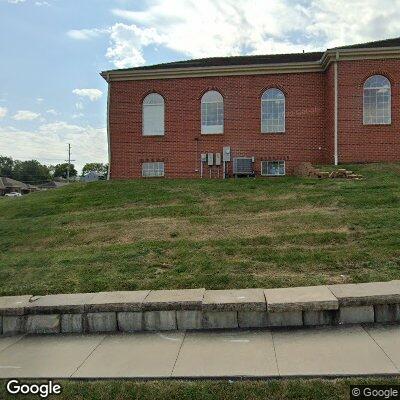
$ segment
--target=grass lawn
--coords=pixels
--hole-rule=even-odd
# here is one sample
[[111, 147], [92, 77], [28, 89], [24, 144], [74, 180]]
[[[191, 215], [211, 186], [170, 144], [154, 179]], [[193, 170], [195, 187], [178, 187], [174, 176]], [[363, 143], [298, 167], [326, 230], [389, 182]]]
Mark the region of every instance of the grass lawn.
[[[86, 381], [60, 381], [63, 389], [62, 394], [58, 396], [50, 396], [49, 399], [60, 400], [104, 400], [108, 399], [121, 400], [166, 400], [209, 400], [213, 399], [224, 400], [280, 400], [284, 399], [299, 400], [336, 400], [349, 399], [350, 384], [383, 385], [395, 384], [400, 386], [400, 378], [354, 378], [352, 379], [344, 379], [324, 380], [320, 379], [288, 380], [254, 381], [238, 381], [234, 382], [222, 381], [152, 381], [144, 382], [107, 380], [90, 382]], [[5, 389], [6, 381], [0, 382], [0, 399], [22, 399], [27, 400], [40, 398], [36, 396], [14, 396], [8, 395]]]
[[31, 194], [21, 198], [0, 198], [0, 295], [33, 294], [172, 288], [215, 288], [274, 287], [400, 279], [400, 164], [370, 164], [345, 167], [365, 176], [363, 181], [306, 179], [291, 177], [268, 179], [208, 180], [147, 180], [99, 182], [88, 184], [77, 183], [61, 189]]

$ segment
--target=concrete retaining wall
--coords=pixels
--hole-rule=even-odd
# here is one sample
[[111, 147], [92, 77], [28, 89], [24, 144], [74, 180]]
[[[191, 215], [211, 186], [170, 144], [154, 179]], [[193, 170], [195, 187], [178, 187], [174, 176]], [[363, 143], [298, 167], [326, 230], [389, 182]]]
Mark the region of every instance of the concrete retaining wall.
[[137, 331], [222, 329], [309, 326], [366, 323], [391, 323], [400, 322], [400, 280], [396, 281], [292, 288], [263, 289], [215, 290], [196, 289], [174, 290], [109, 292], [39, 296], [20, 296], [0, 297], [0, 335], [14, 335], [24, 333], [43, 334], [97, 332], [133, 332]]

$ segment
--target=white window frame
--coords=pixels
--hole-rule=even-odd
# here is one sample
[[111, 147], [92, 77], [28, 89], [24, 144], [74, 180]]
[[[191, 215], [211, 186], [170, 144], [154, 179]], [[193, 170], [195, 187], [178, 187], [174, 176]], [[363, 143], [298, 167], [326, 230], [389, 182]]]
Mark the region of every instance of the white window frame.
[[[261, 125], [261, 133], [270, 134], [278, 134], [285, 133], [286, 127], [286, 97], [282, 90], [279, 89], [279, 88], [273, 87], [264, 91], [261, 96], [261, 104], [260, 111], [261, 119], [260, 117]], [[283, 103], [283, 125], [279, 129], [273, 130], [269, 129], [266, 127], [266, 123], [268, 120], [266, 119], [264, 124], [263, 115], [263, 104], [269, 102], [279, 102]], [[278, 91], [282, 94], [283, 98], [281, 99], [263, 99], [263, 98], [267, 93], [272, 91]]]
[[[264, 176], [285, 176], [286, 174], [286, 165], [285, 160], [262, 160], [261, 163], [261, 175]], [[271, 163], [283, 163], [283, 174], [273, 174], [263, 173], [263, 163], [266, 163], [266, 171], [268, 171], [268, 164]]]
[[[223, 97], [220, 92], [214, 90], [210, 90], [203, 94], [201, 101], [201, 134], [223, 134], [224, 130], [224, 101]], [[222, 123], [220, 124], [211, 125], [203, 124], [204, 114], [203, 105], [207, 104], [216, 104], [218, 109], [218, 103], [222, 105], [221, 110], [222, 108]], [[205, 97], [215, 93], [220, 97], [220, 100], [207, 101]], [[217, 117], [218, 115], [218, 110], [217, 111]]]
[[[166, 163], [157, 161], [158, 162], [143, 162], [142, 165], [142, 177], [147, 178], [164, 177], [165, 175], [165, 164]], [[146, 171], [147, 168], [147, 173]]]
[[[165, 102], [163, 96], [156, 92], [152, 92], [147, 95], [143, 100], [142, 105], [142, 136], [164, 136], [165, 132]], [[155, 107], [158, 107], [160, 112], [160, 120], [155, 122], [156, 123], [149, 127], [146, 126], [146, 122], [147, 118], [146, 118], [145, 114], [151, 112], [155, 110]], [[151, 103], [155, 100], [159, 100], [159, 103]], [[151, 129], [157, 124], [157, 129]]]
[[[386, 76], [377, 74], [379, 75], [372, 75], [365, 80], [363, 87], [363, 125], [391, 125], [391, 96], [392, 98], [391, 89], [391, 84], [389, 80]], [[379, 109], [377, 99], [378, 101], [377, 91], [381, 89], [387, 88], [386, 86], [382, 86], [366, 87], [369, 81], [376, 77], [382, 77], [389, 84], [388, 88], [389, 94], [387, 101], [384, 106], [388, 108], [388, 116], [382, 115], [378, 115]], [[374, 91], [373, 96], [374, 96], [373, 100], [375, 101], [375, 108], [373, 114], [367, 115], [366, 114], [367, 111], [366, 104], [367, 95], [368, 91]], [[382, 122], [377, 121], [380, 118], [382, 118]], [[382, 109], [384, 114], [385, 109]]]

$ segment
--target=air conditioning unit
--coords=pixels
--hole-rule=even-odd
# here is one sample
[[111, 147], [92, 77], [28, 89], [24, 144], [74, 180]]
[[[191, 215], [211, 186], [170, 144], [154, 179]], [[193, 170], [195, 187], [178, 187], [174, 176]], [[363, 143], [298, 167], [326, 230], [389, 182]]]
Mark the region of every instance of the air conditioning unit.
[[233, 174], [236, 175], [253, 175], [254, 173], [253, 166], [254, 158], [252, 157], [237, 157], [233, 159]]

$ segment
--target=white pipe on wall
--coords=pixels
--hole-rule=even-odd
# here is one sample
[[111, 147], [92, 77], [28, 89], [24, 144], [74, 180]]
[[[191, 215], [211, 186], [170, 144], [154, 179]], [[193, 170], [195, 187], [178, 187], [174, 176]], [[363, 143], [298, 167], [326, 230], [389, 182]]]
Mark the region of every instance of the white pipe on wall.
[[107, 180], [111, 179], [110, 178], [111, 168], [111, 152], [110, 133], [110, 116], [109, 118], [110, 110], [110, 89], [111, 85], [109, 81], [108, 83], [107, 100], [107, 131], [108, 151], [108, 165]]
[[336, 52], [336, 59], [334, 63], [334, 165], [338, 165], [339, 161], [338, 152], [338, 68], [339, 52]]

